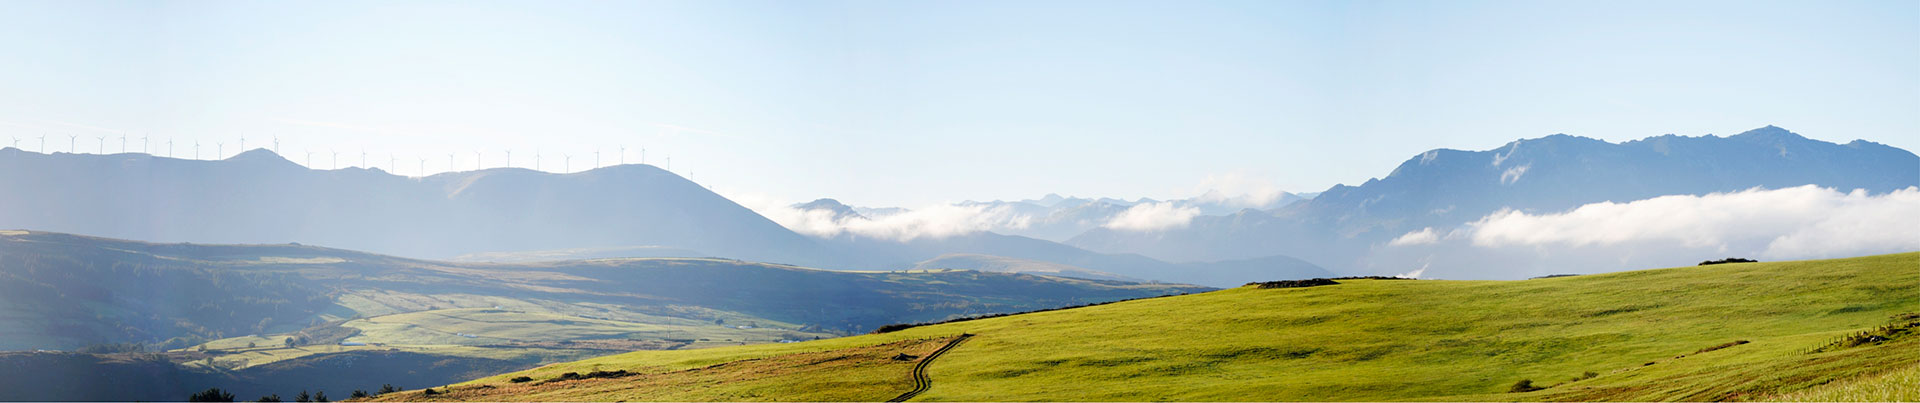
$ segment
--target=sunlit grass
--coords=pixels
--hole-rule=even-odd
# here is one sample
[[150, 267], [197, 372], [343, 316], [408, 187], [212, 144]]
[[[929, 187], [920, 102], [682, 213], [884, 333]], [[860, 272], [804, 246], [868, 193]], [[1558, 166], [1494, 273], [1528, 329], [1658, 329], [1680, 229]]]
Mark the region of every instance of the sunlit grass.
[[[645, 351], [561, 364], [472, 381], [465, 388], [503, 385], [516, 375], [546, 380], [562, 373], [600, 369], [666, 374], [725, 363], [862, 348], [887, 343], [971, 333], [977, 336], [930, 367], [934, 387], [918, 400], [981, 401], [1066, 400], [1284, 400], [1748, 400], [1795, 392], [1920, 361], [1920, 338], [1906, 337], [1878, 344], [1810, 354], [1804, 351], [1855, 331], [1886, 324], [1896, 315], [1920, 308], [1920, 252], [1837, 260], [1717, 265], [1520, 281], [1343, 280], [1339, 285], [1288, 289], [1246, 288], [915, 328], [893, 333], [808, 342], [682, 351]], [[541, 397], [563, 400], [604, 400], [612, 396], [585, 393]], [[1510, 386], [1523, 379], [1547, 389], [1509, 394]], [[805, 400], [792, 395], [733, 396], [745, 400]], [[524, 396], [479, 393], [468, 399], [519, 400]], [[1742, 339], [1750, 343], [1702, 351]]]

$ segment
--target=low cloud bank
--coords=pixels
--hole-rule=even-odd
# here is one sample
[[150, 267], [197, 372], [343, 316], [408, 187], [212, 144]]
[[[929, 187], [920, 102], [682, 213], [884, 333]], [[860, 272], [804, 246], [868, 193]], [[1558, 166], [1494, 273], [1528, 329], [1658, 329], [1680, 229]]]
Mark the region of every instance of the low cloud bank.
[[819, 237], [833, 237], [846, 234], [904, 242], [922, 238], [938, 239], [998, 229], [1021, 229], [1030, 226], [1033, 217], [1015, 213], [1006, 207], [966, 206], [942, 204], [907, 210], [879, 217], [868, 217], [855, 215], [837, 216], [833, 211], [822, 209], [805, 210], [793, 207], [790, 203], [753, 195], [730, 197], [744, 206], [785, 227], [802, 234]]
[[1185, 227], [1201, 212], [1198, 208], [1187, 206], [1180, 206], [1172, 202], [1161, 202], [1157, 203], [1146, 203], [1133, 206], [1114, 216], [1101, 226], [1106, 228], [1125, 231], [1153, 231]]
[[1757, 189], [1697, 196], [1675, 195], [1621, 203], [1594, 203], [1559, 213], [1498, 212], [1453, 229], [1424, 228], [1406, 233], [1374, 249], [1364, 265], [1381, 273], [1407, 272], [1409, 268], [1432, 266], [1422, 274], [1443, 278], [1515, 278], [1564, 273], [1588, 273], [1691, 265], [1704, 260], [1732, 257], [1784, 260], [1831, 258], [1920, 251], [1920, 187], [1873, 195], [1861, 190], [1846, 192], [1811, 185], [1779, 189]]
[[1467, 225], [1471, 244], [1480, 247], [1533, 246], [1576, 247], [1610, 246], [1647, 242], [1676, 243], [1685, 247], [1746, 253], [1773, 259], [1837, 257], [1920, 249], [1920, 189], [1909, 188], [1881, 195], [1869, 195], [1861, 189], [1846, 193], [1811, 185], [1773, 190], [1758, 189], [1701, 196], [1667, 196], [1625, 203], [1592, 203], [1564, 213], [1535, 215], [1514, 211], [1499, 212]]

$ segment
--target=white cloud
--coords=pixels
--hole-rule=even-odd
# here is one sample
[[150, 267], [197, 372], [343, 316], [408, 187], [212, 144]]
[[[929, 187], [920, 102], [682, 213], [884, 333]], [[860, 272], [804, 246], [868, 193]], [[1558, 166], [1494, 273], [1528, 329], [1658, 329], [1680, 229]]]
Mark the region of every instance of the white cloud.
[[1266, 207], [1277, 201], [1285, 193], [1272, 182], [1245, 172], [1230, 172], [1223, 174], [1209, 175], [1194, 189], [1202, 195], [1195, 198], [1197, 201], [1244, 208], [1261, 208]]
[[1185, 207], [1179, 206], [1172, 202], [1160, 202], [1135, 205], [1109, 219], [1102, 227], [1111, 229], [1129, 231], [1150, 231], [1186, 227], [1192, 219], [1200, 214], [1200, 210], [1195, 207]]
[[1757, 189], [1700, 196], [1667, 196], [1625, 203], [1604, 202], [1585, 205], [1564, 213], [1535, 215], [1511, 210], [1494, 213], [1466, 226], [1472, 245], [1488, 248], [1514, 246], [1594, 247], [1661, 244], [1736, 254], [1756, 254], [1761, 258], [1782, 259], [1835, 257], [1920, 250], [1920, 188], [1913, 187], [1877, 196], [1858, 190], [1846, 193], [1810, 185], [1776, 190]]
[[1402, 246], [1431, 244], [1437, 242], [1440, 238], [1433, 228], [1428, 227], [1417, 231], [1409, 232], [1389, 242], [1389, 246]]
[[756, 195], [736, 195], [729, 198], [781, 225], [801, 234], [819, 237], [831, 237], [847, 234], [904, 242], [920, 238], [937, 239], [998, 229], [1023, 229], [1030, 225], [1033, 218], [1015, 213], [1008, 207], [990, 207], [984, 205], [962, 206], [943, 204], [908, 210], [880, 217], [837, 217], [829, 210], [803, 210], [792, 207], [792, 203]]

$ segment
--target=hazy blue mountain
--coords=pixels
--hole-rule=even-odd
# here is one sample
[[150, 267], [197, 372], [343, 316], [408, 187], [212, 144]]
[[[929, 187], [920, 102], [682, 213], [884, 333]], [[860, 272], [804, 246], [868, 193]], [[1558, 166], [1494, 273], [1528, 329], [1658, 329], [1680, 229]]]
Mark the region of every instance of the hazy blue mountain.
[[1608, 201], [1624, 202], [1666, 195], [1694, 195], [1759, 188], [1773, 189], [1812, 184], [1846, 190], [1863, 189], [1877, 194], [1920, 184], [1920, 158], [1905, 150], [1862, 140], [1839, 144], [1809, 139], [1781, 128], [1770, 126], [1728, 137], [1668, 135], [1616, 144], [1589, 138], [1564, 135], [1518, 140], [1493, 150], [1473, 151], [1438, 149], [1414, 156], [1387, 175], [1356, 186], [1336, 185], [1313, 198], [1270, 211], [1244, 211], [1230, 215], [1196, 217], [1188, 227], [1154, 232], [1132, 232], [1095, 228], [1065, 242], [1092, 251], [1129, 252], [1172, 261], [1203, 261], [1281, 255], [1295, 256], [1338, 270], [1356, 267], [1369, 248], [1420, 228], [1457, 226], [1505, 208], [1531, 212], [1558, 212], [1589, 203]]
[[442, 258], [484, 252], [649, 246], [695, 250], [733, 258], [796, 263], [820, 263], [828, 260], [814, 240], [792, 232], [688, 180], [649, 165], [621, 165], [565, 175], [511, 168], [439, 174], [424, 178], [401, 177], [375, 169], [310, 170], [258, 148], [220, 161], [183, 160], [140, 154], [90, 155], [57, 153], [52, 155], [0, 149], [0, 204], [0, 226], [163, 242], [244, 243], [304, 242], [414, 257]]

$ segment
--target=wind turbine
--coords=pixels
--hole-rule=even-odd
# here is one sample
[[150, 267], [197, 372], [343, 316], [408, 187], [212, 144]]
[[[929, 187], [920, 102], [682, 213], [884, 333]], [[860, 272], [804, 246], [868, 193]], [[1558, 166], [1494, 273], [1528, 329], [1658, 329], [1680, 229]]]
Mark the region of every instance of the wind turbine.
[[78, 135], [69, 135], [70, 139], [70, 148], [69, 153], [77, 153], [77, 139]]
[[390, 159], [389, 170], [397, 172], [397, 157], [390, 153]]
[[483, 166], [483, 162], [481, 154], [481, 151], [475, 150], [474, 154], [476, 157], [476, 170], [484, 169]]
[[644, 147], [643, 146], [640, 150], [641, 160], [640, 164], [646, 164], [646, 152]]
[[14, 148], [18, 148], [18, 144], [20, 139], [16, 136], [17, 137], [11, 137], [12, 139], [12, 144]]
[[243, 152], [247, 151], [246, 147], [245, 146], [245, 137], [241, 136], [239, 140], [239, 148], [237, 148]]
[[595, 159], [594, 166], [597, 170], [600, 166], [600, 151], [596, 148], [594, 152]]
[[330, 169], [338, 169], [337, 162], [338, 153], [337, 150], [330, 149], [331, 159], [331, 165]]
[[535, 160], [536, 162], [535, 167], [536, 172], [541, 169], [541, 154], [539, 149], [536, 149]]
[[448, 172], [452, 172], [456, 169], [455, 160], [455, 153], [448, 153], [449, 161], [449, 167]]
[[418, 157], [419, 161], [419, 177], [426, 177], [425, 165], [427, 158], [423, 157]]
[[224, 159], [224, 142], [216, 141], [216, 160]]
[[504, 150], [506, 158], [505, 167], [508, 168], [512, 168], [511, 149]]
[[143, 135], [142, 139], [143, 143], [142, 153], [150, 153], [149, 148], [150, 150], [149, 143], [149, 136]]
[[570, 170], [570, 162], [571, 154], [563, 154], [563, 169], [562, 173], [568, 173]]
[[197, 139], [194, 142], [194, 160], [199, 160], [200, 158], [199, 154], [200, 144]]
[[127, 149], [128, 141], [128, 136], [123, 133], [121, 137], [122, 143], [122, 148], [121, 153], [126, 153]]
[[167, 156], [168, 158], [172, 158], [171, 151], [172, 153], [173, 148], [173, 144], [174, 142], [172, 138], [169, 138], [167, 142], [168, 148]]
[[311, 158], [314, 152], [309, 149], [305, 150], [306, 158], [306, 165], [308, 169], [312, 169], [312, 163]]
[[277, 135], [273, 137], [273, 150], [275, 154], [279, 154], [280, 150], [279, 149], [279, 141]]
[[38, 137], [40, 141], [40, 151], [41, 153], [45, 153], [45, 144], [46, 136], [42, 135]]
[[104, 155], [104, 141], [106, 138], [106, 136], [96, 136], [99, 142], [97, 154]]
[[360, 152], [361, 160], [361, 168], [368, 168], [367, 159], [367, 154], [364, 149]]
[[619, 159], [619, 164], [625, 165], [624, 158], [625, 149], [624, 145], [620, 145], [619, 148], [620, 152]]
[[671, 171], [671, 158], [670, 154], [667, 158], [666, 156], [665, 165], [665, 169], [669, 171]]

